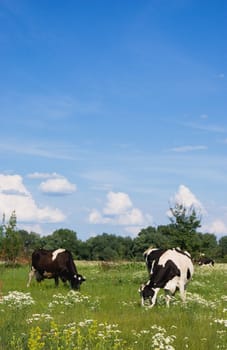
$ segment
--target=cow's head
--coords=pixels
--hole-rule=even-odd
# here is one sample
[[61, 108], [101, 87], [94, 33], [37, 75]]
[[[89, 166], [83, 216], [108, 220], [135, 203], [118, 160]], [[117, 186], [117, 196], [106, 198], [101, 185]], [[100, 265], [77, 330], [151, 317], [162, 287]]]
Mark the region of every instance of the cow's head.
[[77, 275], [74, 275], [71, 281], [71, 287], [72, 289], [76, 289], [79, 290], [80, 288], [80, 286], [85, 280], [86, 282], [86, 278], [79, 274], [75, 274]]
[[153, 307], [155, 305], [156, 297], [156, 290], [155, 288], [151, 288], [150, 286], [146, 284], [147, 285], [142, 284], [139, 289], [139, 293], [141, 297], [141, 306], [144, 306], [146, 301], [149, 300], [150, 304], [150, 307]]

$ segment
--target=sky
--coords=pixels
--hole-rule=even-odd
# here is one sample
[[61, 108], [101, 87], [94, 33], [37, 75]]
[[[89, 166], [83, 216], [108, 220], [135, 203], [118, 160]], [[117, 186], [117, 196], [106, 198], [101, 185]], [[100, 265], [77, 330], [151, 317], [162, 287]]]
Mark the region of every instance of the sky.
[[227, 2], [223, 0], [218, 1], [178, 0], [39, 0], [0, 0], [0, 221], [4, 214], [7, 221], [15, 209], [17, 220], [17, 227], [43, 236], [51, 234], [57, 229], [66, 228], [76, 232], [78, 239], [86, 240], [90, 237], [105, 233], [135, 238], [142, 228], [170, 224], [169, 209], [177, 203], [189, 208], [193, 206], [201, 218], [200, 232], [214, 233], [218, 239], [227, 234], [227, 20]]

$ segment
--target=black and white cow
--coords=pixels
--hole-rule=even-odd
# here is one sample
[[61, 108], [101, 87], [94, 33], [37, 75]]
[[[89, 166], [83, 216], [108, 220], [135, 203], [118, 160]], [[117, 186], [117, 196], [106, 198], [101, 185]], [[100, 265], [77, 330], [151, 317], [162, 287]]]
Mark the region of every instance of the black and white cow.
[[182, 301], [185, 301], [186, 297], [186, 285], [192, 277], [194, 269], [191, 257], [189, 253], [178, 248], [168, 249], [161, 249], [149, 248], [144, 254], [149, 275], [149, 280], [146, 284], [141, 286], [139, 290], [141, 298], [141, 305], [144, 306], [144, 302], [148, 299], [150, 303], [150, 307], [153, 307], [155, 305], [158, 293], [160, 289], [164, 289], [166, 297], [166, 304], [168, 307], [172, 295], [179, 289]]
[[198, 261], [198, 265], [203, 266], [205, 265], [214, 266], [214, 260], [210, 258], [206, 257], [200, 257]]
[[36, 280], [39, 282], [47, 278], [55, 278], [55, 285], [58, 286], [59, 282], [59, 278], [64, 282], [69, 281], [70, 285], [72, 289], [80, 289], [80, 285], [86, 280], [82, 275], [78, 274], [77, 269], [70, 251], [63, 249], [51, 250], [39, 249], [32, 252], [32, 260], [31, 269], [29, 275], [29, 279], [27, 285], [29, 287], [32, 279], [35, 275]]

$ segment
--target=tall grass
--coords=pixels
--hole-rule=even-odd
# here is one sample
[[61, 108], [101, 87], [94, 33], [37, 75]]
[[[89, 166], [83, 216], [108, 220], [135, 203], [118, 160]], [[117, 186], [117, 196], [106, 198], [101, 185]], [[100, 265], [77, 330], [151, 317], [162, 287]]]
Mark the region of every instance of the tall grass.
[[68, 286], [60, 284], [57, 289], [54, 285], [54, 280], [45, 280], [39, 284], [34, 280], [30, 287], [26, 288], [29, 267], [25, 266], [14, 269], [1, 267], [0, 274], [0, 350], [14, 350], [61, 349], [68, 350], [72, 349], [85, 350], [101, 349], [105, 350], [112, 349], [165, 349], [169, 350], [178, 349], [202, 350], [227, 349], [227, 264], [216, 264], [214, 268], [206, 267], [196, 267], [193, 280], [188, 284], [186, 305], [182, 305], [178, 295], [172, 301], [169, 309], [166, 308], [163, 295], [160, 290], [157, 305], [151, 309], [141, 307], [138, 291], [139, 285], [147, 280], [147, 272], [143, 263], [105, 263], [77, 262], [78, 271], [87, 277], [87, 281], [82, 284], [80, 292], [71, 292]]

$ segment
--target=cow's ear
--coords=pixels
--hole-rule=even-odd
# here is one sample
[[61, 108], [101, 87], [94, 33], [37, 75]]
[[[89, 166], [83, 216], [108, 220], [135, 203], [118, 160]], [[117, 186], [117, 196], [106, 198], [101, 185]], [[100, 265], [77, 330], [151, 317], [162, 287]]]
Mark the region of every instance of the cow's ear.
[[139, 293], [143, 291], [145, 286], [146, 285], [142, 284], [139, 289], [138, 291]]

